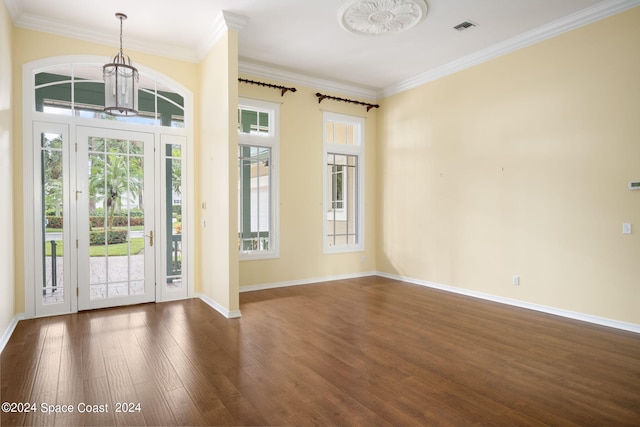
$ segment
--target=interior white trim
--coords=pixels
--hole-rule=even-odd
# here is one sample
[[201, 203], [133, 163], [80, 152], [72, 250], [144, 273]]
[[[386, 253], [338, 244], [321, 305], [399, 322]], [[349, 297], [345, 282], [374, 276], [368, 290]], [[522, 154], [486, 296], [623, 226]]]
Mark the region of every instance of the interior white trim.
[[195, 56], [197, 60], [193, 62], [200, 62], [209, 51], [228, 29], [239, 31], [246, 25], [249, 20], [248, 17], [223, 10], [220, 14], [217, 15], [206, 34], [209, 35], [202, 40], [195, 49]]
[[238, 146], [265, 147], [271, 149], [271, 162], [269, 188], [270, 198], [269, 219], [269, 226], [271, 241], [270, 250], [252, 251], [239, 251], [238, 257], [240, 261], [275, 259], [280, 258], [280, 104], [261, 100], [239, 97], [238, 102], [238, 108], [269, 113], [269, 133], [257, 135], [238, 132]]
[[5, 0], [5, 4], [8, 10], [10, 16], [13, 22], [15, 23], [17, 19], [22, 13], [24, 9], [20, 0]]
[[321, 283], [339, 280], [344, 280], [372, 276], [378, 276], [445, 291], [522, 308], [595, 324], [636, 333], [640, 334], [640, 324], [635, 324], [591, 315], [527, 302], [464, 289], [398, 275], [378, 271], [313, 278], [291, 281], [244, 286], [240, 286], [240, 292], [248, 292], [303, 285]]
[[[64, 24], [45, 17], [27, 13], [21, 15], [16, 19], [14, 19], [14, 24], [18, 27], [40, 32], [87, 41], [89, 42], [114, 46], [114, 55], [120, 43], [118, 34], [109, 34]], [[161, 44], [154, 42], [148, 42], [137, 40], [125, 39], [123, 48], [125, 52], [134, 51], [142, 52], [183, 61], [197, 63], [199, 60], [194, 49], [186, 48], [173, 45]]]
[[251, 63], [248, 59], [240, 58], [239, 72], [266, 78], [308, 86], [314, 88], [341, 93], [352, 96], [375, 100], [391, 96], [458, 72], [561, 34], [592, 23], [640, 5], [640, 0], [611, 0], [596, 5], [514, 37], [444, 65], [425, 72], [387, 87], [377, 90], [305, 75], [291, 71], [281, 69], [273, 65]]
[[[226, 11], [222, 11], [213, 21], [205, 38], [196, 46], [192, 48], [181, 47], [164, 43], [150, 42], [129, 39], [125, 41], [125, 50], [132, 50], [188, 62], [199, 63], [211, 48], [228, 29], [239, 31], [248, 21], [247, 17]], [[22, 13], [22, 8], [17, 0], [7, 0], [7, 7], [15, 25], [22, 28], [71, 38], [80, 39], [95, 43], [110, 45], [116, 47], [120, 45], [119, 36], [63, 24], [35, 14]]]
[[345, 280], [373, 276], [377, 275], [377, 272], [373, 271], [374, 272], [365, 272], [349, 274], [330, 276], [310, 278], [290, 281], [268, 283], [256, 285], [241, 286], [239, 290], [240, 293], [279, 288], [312, 284], [340, 280]]
[[441, 66], [382, 89], [377, 95], [382, 98], [393, 95], [472, 67], [512, 52], [589, 24], [640, 5], [640, 0], [611, 0], [593, 6], [524, 33]]
[[206, 295], [200, 293], [195, 296], [199, 298], [205, 303], [221, 314], [227, 319], [240, 318], [241, 314], [240, 310], [228, 310], [224, 307]]
[[20, 320], [23, 320], [27, 317], [22, 313], [13, 317], [7, 328], [4, 332], [0, 338], [0, 354], [4, 349], [13, 333], [17, 325]]
[[[356, 167], [356, 189], [355, 193], [356, 227], [356, 237], [357, 243], [330, 246], [328, 240], [330, 234], [328, 216], [323, 217], [323, 254], [354, 252], [364, 252], [366, 238], [365, 229], [366, 183], [365, 177], [366, 159], [365, 151], [366, 141], [365, 130], [366, 124], [364, 118], [324, 111], [323, 117], [323, 214], [327, 215], [331, 212], [330, 203], [332, 189], [329, 182], [330, 174], [327, 167], [328, 155], [334, 155], [355, 156], [357, 160]], [[326, 131], [328, 122], [353, 125], [353, 144], [340, 144], [328, 142]], [[349, 205], [348, 196], [345, 201], [347, 208]]]
[[[35, 202], [33, 166], [34, 152], [32, 140], [33, 122], [58, 122], [58, 120], [43, 113], [33, 111], [34, 93], [32, 82], [32, 74], [53, 65], [69, 63], [76, 64], [103, 64], [106, 58], [92, 55], [69, 55], [50, 57], [24, 64], [22, 68], [23, 82], [22, 90], [23, 102], [23, 182], [25, 223], [24, 240], [25, 314], [26, 318], [37, 317], [35, 306], [35, 269], [34, 252], [28, 242], [35, 242], [33, 218]], [[193, 93], [182, 84], [161, 73], [140, 64], [136, 64], [141, 74], [148, 76], [162, 85], [179, 93], [184, 97], [185, 128], [158, 127], [140, 124], [119, 122], [117, 128], [155, 134], [158, 139], [162, 135], [179, 135], [187, 138], [185, 155], [186, 166], [184, 206], [191, 206], [183, 212], [183, 219], [186, 214], [187, 222], [183, 222], [183, 249], [186, 245], [187, 262], [186, 269], [183, 269], [183, 277], [186, 281], [187, 291], [185, 298], [193, 297], [195, 293], [195, 234], [195, 209], [190, 201], [195, 200], [195, 179], [194, 116]], [[99, 119], [90, 119], [61, 116], [67, 118], [63, 121], [72, 128], [71, 141], [75, 141], [75, 129], [79, 126], [91, 126], [99, 128], [107, 128], [112, 125], [107, 121]], [[71, 312], [77, 312], [77, 298], [72, 295]], [[166, 292], [158, 302], [164, 301]]]
[[600, 325], [628, 331], [640, 334], [640, 324], [634, 324], [615, 320], [548, 306], [528, 302], [484, 293], [431, 282], [383, 272], [376, 272], [378, 276], [402, 281], [422, 286], [454, 293], [499, 303], [541, 312], [558, 316]]
[[[304, 75], [298, 72], [283, 69], [274, 64], [256, 64], [245, 58], [240, 58], [239, 72], [270, 79], [298, 84], [314, 88], [372, 100], [390, 96], [410, 89], [482, 63], [522, 48], [624, 11], [640, 5], [640, 0], [609, 0], [519, 35], [480, 51], [384, 88], [369, 88], [332, 80]], [[125, 49], [148, 53], [164, 57], [195, 63], [199, 62], [227, 28], [239, 31], [248, 21], [248, 17], [224, 11], [215, 17], [207, 34], [201, 43], [191, 48], [167, 45], [166, 43], [131, 41], [126, 42]], [[10, 16], [17, 27], [110, 45], [116, 47], [120, 44], [116, 34], [107, 34], [64, 25], [32, 14], [24, 14], [19, 0], [5, 0]]]

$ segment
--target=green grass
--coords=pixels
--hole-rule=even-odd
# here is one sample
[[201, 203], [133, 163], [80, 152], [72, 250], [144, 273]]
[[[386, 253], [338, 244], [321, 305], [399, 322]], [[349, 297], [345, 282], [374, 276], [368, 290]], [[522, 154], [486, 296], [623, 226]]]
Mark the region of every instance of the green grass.
[[[142, 226], [132, 226], [127, 229], [130, 231], [144, 231], [144, 225], [140, 225]], [[126, 227], [118, 227], [114, 226], [111, 230], [116, 231], [125, 230], [128, 228]], [[104, 227], [93, 227], [92, 226], [91, 231], [104, 231]]]
[[[127, 243], [122, 243], [120, 244], [113, 244], [106, 246], [90, 246], [89, 250], [90, 254], [90, 257], [104, 257], [108, 249], [108, 256], [124, 256], [128, 255], [128, 250]], [[145, 243], [144, 238], [133, 238], [129, 241], [131, 248], [131, 255], [139, 254], [143, 251]], [[56, 248], [56, 256], [64, 256], [64, 246], [62, 241], [58, 241]], [[45, 246], [45, 256], [51, 256], [51, 246], [48, 242]]]
[[[46, 228], [45, 231], [47, 233], [59, 232], [63, 232], [63, 228]], [[144, 231], [144, 226], [142, 225], [140, 226], [132, 226], [128, 229], [131, 231]], [[95, 227], [90, 230], [93, 231], [102, 231], [105, 229], [102, 227]], [[113, 227], [113, 230], [122, 230], [126, 229], [126, 227]]]

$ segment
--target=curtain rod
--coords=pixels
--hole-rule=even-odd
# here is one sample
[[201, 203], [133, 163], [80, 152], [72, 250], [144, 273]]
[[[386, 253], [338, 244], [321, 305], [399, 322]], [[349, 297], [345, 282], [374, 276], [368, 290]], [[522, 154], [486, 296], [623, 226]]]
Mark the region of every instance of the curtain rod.
[[296, 88], [292, 87], [288, 87], [262, 82], [239, 78], [238, 80], [245, 83], [252, 84], [260, 86], [272, 88], [281, 90], [281, 96], [285, 96], [284, 95], [287, 91], [296, 92], [297, 90]]
[[368, 112], [373, 108], [379, 108], [379, 104], [373, 104], [361, 102], [359, 101], [342, 98], [326, 95], [319, 93], [315, 93], [318, 98], [318, 102], [320, 103], [325, 99], [329, 99], [339, 101], [356, 104], [366, 106], [367, 108], [367, 112]]

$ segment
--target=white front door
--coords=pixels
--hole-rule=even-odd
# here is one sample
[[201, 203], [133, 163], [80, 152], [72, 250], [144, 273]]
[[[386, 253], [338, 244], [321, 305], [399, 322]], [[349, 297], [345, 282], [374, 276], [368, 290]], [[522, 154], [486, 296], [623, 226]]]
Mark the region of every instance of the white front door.
[[154, 225], [155, 212], [154, 163], [154, 134], [78, 126], [77, 131], [76, 191], [74, 196], [77, 207], [78, 310], [83, 310], [156, 301], [155, 277], [155, 256], [158, 239]]
[[158, 241], [154, 235], [155, 214], [158, 210], [155, 205], [154, 170], [154, 134], [40, 122], [34, 122], [34, 147], [37, 151], [33, 159], [34, 179], [33, 194], [34, 208], [34, 262], [35, 296], [35, 315], [40, 316], [66, 313], [82, 310], [155, 301], [155, 256]]
[[178, 135], [33, 121], [33, 185], [26, 186], [25, 201], [31, 201], [33, 216], [26, 233], [32, 268], [25, 274], [33, 289], [34, 313], [38, 317], [113, 306], [186, 298], [189, 291], [182, 265], [188, 265], [188, 239], [183, 239], [189, 228], [188, 215], [183, 212], [186, 138]]

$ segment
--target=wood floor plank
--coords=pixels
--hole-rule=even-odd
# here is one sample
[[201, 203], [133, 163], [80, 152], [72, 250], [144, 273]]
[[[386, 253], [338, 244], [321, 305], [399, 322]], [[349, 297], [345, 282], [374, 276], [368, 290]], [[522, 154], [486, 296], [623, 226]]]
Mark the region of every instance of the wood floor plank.
[[174, 426], [179, 424], [169, 408], [169, 404], [164, 397], [161, 387], [154, 381], [136, 384], [135, 383], [134, 388], [136, 393], [140, 400], [141, 412], [147, 425], [152, 426]]
[[157, 328], [152, 329], [136, 329], [135, 334], [140, 345], [140, 348], [146, 360], [146, 366], [142, 368], [153, 373], [153, 377], [164, 390], [170, 390], [176, 388], [182, 387], [182, 384], [172, 365], [167, 359], [162, 350], [162, 343], [165, 340], [157, 341], [154, 336]]
[[[47, 328], [47, 332], [43, 342], [32, 393], [35, 397], [51, 391], [56, 392], [58, 388], [59, 371], [61, 358], [64, 328], [61, 321], [58, 319], [55, 323], [50, 323]], [[45, 402], [50, 402], [53, 400], [45, 400]]]
[[[82, 341], [77, 341], [73, 345], [69, 339], [69, 345], [63, 346], [60, 361], [60, 368], [58, 374], [58, 388], [56, 398], [54, 403], [58, 405], [74, 405], [83, 401], [84, 397], [83, 386], [84, 388], [84, 380], [82, 374], [82, 356], [81, 352], [82, 346]], [[63, 412], [55, 414], [55, 425], [84, 425], [84, 415], [75, 409], [73, 412]]]
[[50, 426], [55, 425], [55, 412], [44, 410], [42, 404], [55, 402], [56, 396], [56, 390], [50, 390], [33, 394], [31, 400], [35, 407], [35, 409], [25, 414], [24, 425], [33, 426]]
[[104, 426], [115, 425], [114, 410], [109, 390], [108, 380], [106, 376], [89, 378], [84, 381], [84, 393], [83, 400], [79, 402], [74, 402], [77, 411], [83, 413], [85, 425]]
[[127, 366], [125, 355], [115, 355], [105, 359], [105, 366], [110, 395], [110, 400], [114, 413], [114, 417], [117, 425], [144, 425], [144, 418], [139, 407], [140, 399], [135, 392], [134, 385]]
[[155, 377], [155, 372], [150, 368], [146, 357], [133, 332], [126, 337], [120, 337], [121, 340], [125, 340], [121, 343], [126, 349], [126, 354], [125, 361], [133, 384], [138, 384], [153, 381]]
[[[28, 401], [75, 405], [76, 413], [0, 413], [0, 425], [374, 425], [378, 426], [465, 425], [600, 425], [637, 426], [640, 419], [640, 335], [373, 276], [355, 279], [245, 293], [241, 294], [241, 319], [226, 319], [198, 299], [107, 309], [49, 318], [20, 321], [0, 358], [0, 390], [3, 401]], [[77, 413], [79, 403], [109, 406], [110, 412]], [[140, 412], [115, 413], [115, 403], [140, 402]]]
[[82, 358], [83, 379], [86, 379], [102, 377], [106, 375], [102, 353], [101, 338], [99, 333], [93, 333], [90, 335], [84, 335], [83, 338], [81, 354]]
[[176, 425], [182, 425], [186, 426], [193, 425], [210, 425], [203, 416], [200, 410], [184, 387], [180, 387], [167, 391], [163, 391], [163, 393], [171, 411], [176, 421]]
[[[0, 363], [2, 365], [13, 366], [11, 370], [4, 372], [0, 379], [3, 391], [2, 402], [17, 403], [15, 404], [26, 403], [37, 404], [32, 399], [33, 385], [35, 381], [43, 343], [48, 325], [44, 319], [34, 319], [34, 322], [19, 322], [15, 330], [25, 335], [16, 340], [16, 347], [20, 351], [15, 351], [10, 348], [8, 343], [2, 353]], [[3, 411], [0, 415], [0, 425], [23, 425], [26, 415], [25, 411], [9, 412]], [[16, 331], [9, 340], [12, 345]]]
[[219, 392], [214, 385], [209, 379], [209, 374], [206, 369], [203, 370], [196, 357], [191, 357], [192, 353], [183, 351], [175, 347], [170, 347], [164, 351], [171, 362], [189, 396], [205, 419], [218, 425], [226, 425], [235, 424], [234, 418], [225, 406], [218, 396]]

